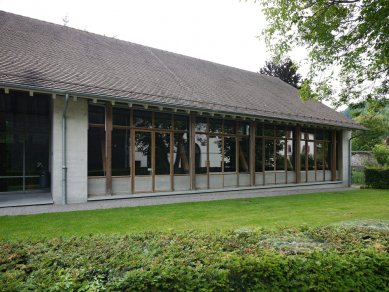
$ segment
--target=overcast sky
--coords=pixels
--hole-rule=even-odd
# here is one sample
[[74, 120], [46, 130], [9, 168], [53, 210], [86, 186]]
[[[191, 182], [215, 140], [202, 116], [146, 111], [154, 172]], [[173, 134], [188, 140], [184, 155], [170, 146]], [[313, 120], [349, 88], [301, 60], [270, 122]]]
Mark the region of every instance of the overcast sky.
[[0, 9], [6, 11], [63, 25], [63, 19], [66, 15], [69, 21], [68, 26], [128, 41], [153, 47], [256, 72], [264, 65], [264, 61], [268, 58], [265, 48], [264, 43], [257, 38], [265, 23], [258, 4], [253, 1], [225, 0], [133, 0], [123, 1], [113, 0], [109, 1], [69, 0], [56, 1], [52, 0], [0, 0]]

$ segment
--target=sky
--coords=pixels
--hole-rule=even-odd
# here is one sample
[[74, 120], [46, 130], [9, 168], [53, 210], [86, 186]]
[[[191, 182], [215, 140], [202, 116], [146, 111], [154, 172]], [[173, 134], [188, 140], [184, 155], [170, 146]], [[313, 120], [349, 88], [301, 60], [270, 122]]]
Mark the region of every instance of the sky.
[[225, 0], [131, 0], [124, 1], [114, 0], [109, 1], [69, 0], [64, 1], [46, 0], [0, 0], [0, 10], [6, 11], [59, 24], [64, 24], [63, 18], [68, 17], [68, 26], [120, 39], [214, 62], [255, 72], [259, 70], [270, 57], [266, 50], [264, 42], [257, 38], [265, 24], [265, 20], [261, 13], [259, 4], [253, 1]]

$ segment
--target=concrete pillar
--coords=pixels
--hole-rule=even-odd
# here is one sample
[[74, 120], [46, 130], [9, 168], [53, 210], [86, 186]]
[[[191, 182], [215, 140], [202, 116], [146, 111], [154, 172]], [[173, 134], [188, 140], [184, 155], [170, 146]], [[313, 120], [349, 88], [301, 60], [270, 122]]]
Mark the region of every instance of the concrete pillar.
[[[80, 99], [74, 100], [70, 97], [67, 114], [67, 170], [67, 203], [78, 203], [87, 202], [87, 146], [88, 124], [88, 104], [86, 99]], [[53, 199], [55, 204], [63, 204], [62, 191], [62, 115], [64, 107], [64, 97], [58, 96], [53, 101], [52, 153], [52, 175], [51, 186]]]
[[348, 176], [350, 160], [349, 159], [349, 140], [351, 137], [351, 133], [353, 133], [349, 130], [343, 130], [342, 132], [342, 136], [341, 140], [339, 144], [340, 149], [337, 151], [341, 151], [339, 156], [340, 160], [338, 166], [339, 164], [339, 169], [337, 170], [341, 173], [339, 173], [339, 179], [343, 181], [342, 185], [347, 187], [349, 178]]

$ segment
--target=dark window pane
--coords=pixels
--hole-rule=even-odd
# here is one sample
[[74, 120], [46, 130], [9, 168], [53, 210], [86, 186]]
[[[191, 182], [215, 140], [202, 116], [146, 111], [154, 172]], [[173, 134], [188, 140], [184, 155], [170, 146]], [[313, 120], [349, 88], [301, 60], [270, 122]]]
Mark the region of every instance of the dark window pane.
[[321, 142], [316, 142], [316, 164], [317, 170], [323, 170], [324, 168], [324, 153], [325, 149], [324, 148], [324, 144]]
[[209, 171], [212, 172], [221, 172], [222, 170], [222, 142], [221, 137], [217, 136], [213, 136], [215, 137], [209, 137]]
[[308, 145], [307, 151], [308, 157], [308, 170], [314, 170], [314, 142], [309, 142], [307, 143]]
[[175, 133], [174, 136], [174, 173], [177, 174], [188, 174], [189, 172], [189, 149], [188, 134], [186, 133]]
[[234, 137], [224, 137], [224, 172], [236, 172], [236, 138]]
[[244, 173], [246, 173], [250, 171], [249, 168], [250, 164], [249, 149], [250, 142], [249, 137], [239, 137], [239, 172]]
[[306, 135], [307, 137], [306, 132], [302, 131], [301, 134], [300, 140], [301, 139], [302, 140], [306, 140]]
[[206, 132], [207, 130], [207, 119], [205, 118], [200, 117], [196, 117], [195, 128], [196, 132]]
[[133, 115], [134, 113], [134, 125], [135, 127], [144, 128], [151, 128], [152, 126], [152, 112], [148, 111], [138, 110], [134, 110]]
[[261, 136], [262, 138], [263, 134], [263, 125], [261, 124], [257, 124], [256, 131], [256, 136]]
[[274, 137], [274, 126], [272, 125], [264, 125], [264, 136], [270, 137]]
[[89, 110], [88, 114], [89, 118], [89, 123], [92, 124], [100, 124], [104, 125], [105, 123], [105, 107], [101, 106], [97, 106], [89, 105]]
[[116, 176], [121, 175], [130, 175], [131, 160], [130, 159], [130, 131], [127, 129], [113, 129], [112, 134], [112, 175]]
[[166, 175], [170, 174], [170, 157], [171, 159], [170, 152], [170, 133], [158, 133], [158, 131], [155, 135], [155, 171], [156, 175]]
[[316, 139], [319, 140], [329, 140], [330, 137], [329, 132], [330, 131], [322, 130], [317, 130], [316, 133]]
[[105, 176], [105, 130], [102, 128], [98, 128], [90, 127], [88, 131], [88, 176]]
[[265, 143], [265, 170], [273, 171], [275, 170], [274, 151], [274, 141], [272, 140], [267, 140], [266, 138]]
[[288, 129], [286, 135], [288, 139], [293, 139], [294, 135], [294, 130]]
[[224, 132], [230, 134], [235, 134], [236, 132], [236, 121], [228, 120], [224, 120]]
[[129, 109], [119, 108], [113, 108], [113, 125], [124, 126], [130, 126], [130, 111]]
[[314, 140], [315, 139], [315, 135], [314, 130], [309, 130], [306, 134], [306, 139], [310, 140]]
[[262, 144], [262, 138], [256, 138], [255, 141], [255, 171], [258, 172], [262, 172], [263, 170], [263, 161], [262, 153], [263, 149]]
[[324, 142], [324, 146], [325, 160], [325, 170], [331, 170], [332, 162], [332, 150], [331, 152], [332, 143], [328, 142]]
[[204, 134], [196, 134], [195, 137], [195, 168], [196, 174], [207, 173], [207, 136]]
[[222, 120], [220, 119], [209, 119], [209, 131], [215, 133], [221, 133], [222, 131]]
[[286, 131], [285, 127], [281, 126], [277, 126], [276, 128], [276, 132], [275, 133], [276, 137], [278, 137], [282, 138], [286, 136]]
[[172, 115], [168, 113], [162, 113], [156, 112], [155, 115], [155, 126], [156, 128], [167, 129], [171, 129], [172, 127]]
[[18, 191], [22, 191], [23, 189], [23, 178], [21, 177], [19, 178], [0, 178], [0, 192]]
[[179, 130], [188, 131], [189, 129], [189, 117], [180, 115], [174, 115], [174, 128], [175, 130]]
[[135, 175], [152, 175], [151, 153], [152, 155], [151, 142], [151, 132], [136, 132], [135, 137], [135, 157], [134, 155], [135, 163]]
[[285, 140], [276, 140], [276, 170], [285, 170]]
[[239, 134], [248, 135], [250, 134], [250, 123], [246, 122], [239, 122], [238, 132]]
[[295, 142], [292, 140], [287, 140], [287, 170], [291, 171], [295, 170], [295, 151], [294, 153], [295, 146]]
[[307, 150], [306, 152], [307, 145], [306, 147], [306, 142], [304, 141], [305, 142], [301, 142], [300, 151], [300, 158], [301, 170], [304, 171], [306, 170], [306, 163], [305, 165], [306, 159]]

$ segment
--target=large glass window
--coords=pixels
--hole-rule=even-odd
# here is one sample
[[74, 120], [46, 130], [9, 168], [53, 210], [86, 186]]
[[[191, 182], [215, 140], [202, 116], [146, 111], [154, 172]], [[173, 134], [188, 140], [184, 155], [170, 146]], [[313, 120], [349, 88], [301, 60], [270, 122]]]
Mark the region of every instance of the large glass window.
[[166, 175], [170, 174], [170, 156], [171, 158], [170, 151], [170, 133], [162, 133], [156, 132], [155, 135], [155, 158], [156, 162], [155, 167], [155, 171], [156, 175]]
[[152, 112], [148, 111], [138, 110], [134, 110], [134, 126], [140, 128], [151, 128], [152, 126]]
[[8, 94], [0, 93], [0, 192], [5, 191], [21, 191], [35, 189], [46, 189], [50, 186], [49, 163], [49, 148], [50, 126], [49, 114], [50, 112], [50, 99], [47, 95], [37, 94], [31, 97], [27, 93], [23, 92], [12, 91]]
[[156, 114], [155, 112], [155, 126], [156, 128], [165, 129], [170, 129], [172, 126], [172, 115], [167, 113], [161, 113], [157, 112]]
[[195, 137], [195, 170], [196, 174], [202, 174], [207, 173], [207, 160], [208, 162], [207, 153], [207, 135], [203, 134], [196, 134]]
[[131, 173], [130, 147], [130, 130], [126, 129], [114, 128], [112, 132], [112, 175], [115, 176], [126, 175], [130, 175]]
[[275, 170], [274, 151], [274, 140], [265, 139], [265, 171], [273, 171]]
[[222, 140], [220, 136], [212, 136], [210, 137], [209, 138], [209, 171], [212, 172], [222, 172]]
[[89, 105], [89, 119], [88, 142], [88, 176], [105, 176], [106, 166], [106, 144], [105, 121], [105, 106], [99, 106]]
[[174, 136], [174, 173], [177, 174], [189, 174], [189, 148], [188, 133], [175, 133]]
[[224, 136], [224, 172], [236, 172], [236, 137], [230, 137], [226, 136], [225, 138]]
[[275, 140], [276, 144], [276, 170], [285, 170], [285, 140]]
[[263, 149], [262, 145], [263, 139], [261, 138], [256, 138], [255, 141], [255, 171], [258, 172], [263, 172]]
[[239, 137], [239, 172], [244, 173], [246, 173], [250, 171], [249, 167], [250, 165], [250, 159], [249, 155], [250, 151], [250, 142], [249, 137]]
[[135, 175], [152, 175], [152, 159], [151, 132], [135, 132], [135, 158], [134, 156], [135, 163]]

